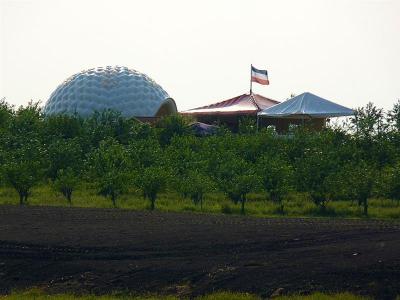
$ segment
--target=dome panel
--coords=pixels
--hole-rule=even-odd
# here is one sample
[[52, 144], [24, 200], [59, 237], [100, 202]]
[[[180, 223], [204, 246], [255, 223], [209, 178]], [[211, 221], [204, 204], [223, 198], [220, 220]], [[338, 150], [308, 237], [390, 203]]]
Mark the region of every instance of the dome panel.
[[[61, 114], [73, 114], [77, 113], [84, 117], [90, 116], [95, 111], [101, 111], [105, 109], [110, 109], [121, 112], [122, 116], [129, 117], [155, 117], [160, 108], [167, 99], [172, 100], [166, 91], [148, 76], [137, 71], [118, 66], [112, 67], [108, 66], [87, 70], [71, 76], [66, 80], [52, 93], [43, 110], [46, 115]], [[173, 102], [174, 109], [170, 110], [168, 114], [177, 112], [175, 102]]]

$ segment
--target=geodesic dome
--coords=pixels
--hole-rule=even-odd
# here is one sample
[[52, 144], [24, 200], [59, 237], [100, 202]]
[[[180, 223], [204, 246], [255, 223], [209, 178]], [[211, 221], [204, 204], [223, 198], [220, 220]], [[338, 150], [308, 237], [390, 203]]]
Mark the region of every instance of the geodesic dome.
[[86, 70], [72, 76], [65, 81], [52, 93], [43, 110], [46, 115], [61, 114], [77, 114], [84, 117], [90, 116], [95, 111], [101, 111], [109, 109], [120, 112], [125, 117], [155, 117], [173, 114], [177, 112], [175, 101], [170, 97], [164, 89], [148, 76], [135, 70], [124, 67], [114, 67], [108, 66]]

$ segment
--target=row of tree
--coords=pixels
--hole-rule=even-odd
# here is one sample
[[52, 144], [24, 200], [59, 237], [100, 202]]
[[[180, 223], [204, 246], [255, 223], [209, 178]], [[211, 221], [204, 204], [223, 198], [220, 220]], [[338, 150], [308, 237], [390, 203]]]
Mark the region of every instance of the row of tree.
[[191, 130], [187, 120], [179, 116], [168, 117], [161, 120], [154, 126], [123, 118], [117, 113], [110, 111], [95, 113], [92, 117], [84, 119], [66, 115], [43, 117], [38, 102], [16, 109], [3, 100], [0, 104], [0, 178], [2, 186], [11, 186], [18, 192], [21, 205], [26, 203], [32, 188], [36, 185], [49, 183], [71, 202], [74, 191], [84, 182], [112, 201], [115, 206], [119, 196], [132, 187], [139, 189], [150, 202], [150, 207], [154, 210], [157, 197], [161, 191], [173, 190], [201, 205], [205, 194], [219, 190], [235, 203], [240, 203], [243, 214], [249, 193], [264, 192], [270, 200], [276, 202], [281, 212], [284, 212], [284, 200], [289, 193], [297, 192], [306, 193], [321, 210], [325, 209], [327, 201], [340, 199], [357, 202], [368, 215], [368, 199], [372, 197], [383, 197], [400, 201], [400, 100], [387, 115], [371, 103], [357, 110], [356, 116], [346, 123], [317, 132], [308, 129], [307, 125], [294, 129], [286, 135], [277, 135], [273, 128], [265, 128], [257, 132], [254, 122], [248, 119], [242, 122], [238, 133], [234, 134], [222, 127], [216, 135], [198, 138]]

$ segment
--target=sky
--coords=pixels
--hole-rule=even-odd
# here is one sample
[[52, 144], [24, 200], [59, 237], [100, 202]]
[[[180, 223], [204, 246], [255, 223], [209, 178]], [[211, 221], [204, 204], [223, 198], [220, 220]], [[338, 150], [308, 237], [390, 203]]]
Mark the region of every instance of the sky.
[[253, 92], [282, 102], [292, 95], [308, 91], [351, 108], [361, 107], [371, 101], [388, 111], [400, 97], [400, 0], [394, 0], [259, 0], [167, 0], [126, 1], [118, 0], [0, 0], [0, 96], [16, 106], [25, 105], [31, 100], [46, 102], [52, 92], [68, 77], [83, 70], [95, 67], [113, 65], [125, 66], [147, 74], [163, 87], [176, 102], [180, 111], [227, 99], [248, 92], [250, 83], [250, 65], [268, 70], [270, 85], [264, 86], [253, 83]]

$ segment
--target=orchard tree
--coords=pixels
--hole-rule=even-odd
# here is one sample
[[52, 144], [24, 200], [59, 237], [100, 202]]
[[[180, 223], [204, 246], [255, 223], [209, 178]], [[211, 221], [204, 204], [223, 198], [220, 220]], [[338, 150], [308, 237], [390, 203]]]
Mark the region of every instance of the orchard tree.
[[386, 168], [382, 173], [380, 177], [381, 189], [384, 190], [384, 194], [390, 199], [394, 201], [397, 201], [397, 206], [399, 206], [400, 202], [400, 162], [398, 162], [395, 166]]
[[29, 102], [27, 106], [19, 108], [7, 121], [9, 129], [8, 134], [3, 134], [3, 158], [4, 162], [3, 169], [3, 176], [6, 183], [18, 192], [21, 205], [26, 204], [32, 188], [42, 180], [43, 180], [47, 161], [47, 153], [43, 143], [42, 118], [39, 102]]
[[27, 143], [7, 154], [3, 168], [3, 172], [5, 181], [18, 192], [19, 195], [20, 205], [26, 204], [32, 188], [42, 180], [43, 180], [45, 169], [44, 164], [45, 160], [44, 153], [41, 144], [36, 141], [32, 140]]
[[89, 165], [88, 167], [91, 179], [94, 181], [99, 193], [100, 194], [106, 197], [110, 197], [114, 207], [116, 207], [117, 198], [126, 191], [130, 180], [130, 170], [129, 157], [124, 146], [120, 144], [114, 139], [108, 138], [107, 140], [100, 142], [100, 146], [91, 153], [89, 159]]
[[388, 121], [392, 128], [398, 132], [400, 132], [400, 100], [399, 98], [395, 104], [394, 104], [393, 108], [388, 114]]
[[258, 175], [253, 170], [249, 170], [242, 174], [237, 174], [233, 177], [229, 194], [233, 201], [239, 201], [241, 204], [241, 214], [244, 215], [245, 213], [245, 204], [247, 201], [247, 195], [251, 192], [255, 192], [259, 190], [260, 184], [260, 179]]
[[351, 119], [354, 126], [357, 135], [361, 137], [369, 139], [375, 135], [384, 132], [386, 128], [383, 109], [377, 107], [370, 101], [365, 107], [361, 107], [356, 109], [355, 117]]
[[210, 177], [204, 174], [198, 170], [193, 170], [188, 172], [188, 174], [180, 178], [176, 184], [178, 190], [179, 190], [185, 195], [189, 196], [192, 201], [196, 205], [200, 204], [200, 208], [203, 209], [203, 202], [204, 196], [207, 192], [211, 192], [214, 188], [214, 185]]
[[361, 161], [351, 163], [345, 166], [340, 170], [338, 178], [341, 178], [340, 182], [341, 186], [340, 189], [346, 198], [357, 201], [358, 205], [363, 208], [363, 212], [364, 216], [368, 216], [368, 201], [371, 197], [376, 186], [376, 167], [367, 162], [361, 160]]
[[269, 196], [271, 200], [279, 205], [279, 212], [282, 213], [284, 212], [284, 199], [292, 189], [293, 183], [293, 170], [286, 160], [277, 156], [265, 155], [267, 156], [262, 157], [258, 164], [257, 164], [263, 187]]
[[61, 193], [67, 199], [70, 206], [72, 205], [72, 194], [73, 192], [79, 184], [81, 179], [79, 175], [70, 167], [69, 167], [65, 169], [58, 169], [56, 178], [53, 183], [55, 190]]
[[332, 155], [333, 152], [318, 144], [312, 144], [307, 148], [305, 150], [303, 156], [297, 159], [295, 165], [295, 177], [298, 191], [307, 192], [316, 206], [320, 208], [321, 211], [325, 211], [327, 202], [329, 199], [329, 188], [328, 179], [331, 174], [335, 172], [339, 165], [339, 163], [334, 155]]
[[169, 175], [168, 174], [164, 167], [156, 166], [151, 166], [146, 168], [141, 172], [137, 174], [135, 180], [135, 185], [142, 191], [144, 199], [150, 199], [150, 210], [155, 210], [155, 204], [158, 194], [166, 189], [167, 184]]
[[241, 134], [255, 134], [257, 130], [257, 126], [256, 119], [253, 117], [243, 117], [239, 120], [238, 131]]
[[9, 127], [12, 120], [14, 116], [14, 107], [6, 102], [5, 99], [1, 99], [0, 102], [0, 134], [2, 134], [6, 131], [9, 131]]
[[255, 171], [255, 165], [248, 162], [231, 153], [226, 155], [226, 157], [217, 167], [215, 176], [219, 189], [225, 193], [235, 204], [239, 202], [241, 203], [241, 214], [245, 214], [245, 204], [247, 200], [247, 195], [251, 192], [255, 192], [259, 190], [260, 186], [260, 178]]
[[59, 170], [65, 170], [70, 169], [69, 173], [75, 173], [77, 177], [79, 175], [83, 165], [83, 151], [81, 147], [80, 143], [78, 139], [74, 138], [75, 139], [56, 139], [50, 144], [48, 148], [49, 164], [48, 171], [48, 175], [53, 182], [57, 179]]
[[[19, 107], [11, 121], [10, 125], [10, 129], [11, 133], [14, 137], [14, 142], [26, 142], [30, 139], [36, 139], [42, 142], [43, 134], [43, 118], [40, 105], [40, 102], [34, 102], [30, 101], [27, 106], [23, 107], [24, 106]], [[18, 146], [18, 144], [14, 144], [13, 146]]]
[[170, 116], [167, 116], [163, 118], [156, 123], [156, 127], [158, 132], [159, 137], [159, 141], [162, 146], [168, 145], [171, 141], [174, 136], [182, 136], [187, 135], [192, 133], [192, 130], [189, 125], [189, 120], [187, 117], [180, 115], [174, 115]]
[[47, 116], [44, 120], [44, 126], [45, 140], [50, 143], [58, 139], [78, 139], [83, 138], [84, 132], [84, 119], [77, 115], [57, 114]]

